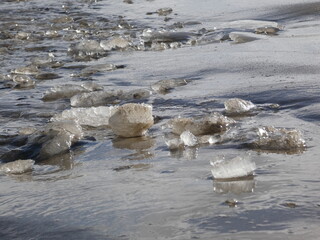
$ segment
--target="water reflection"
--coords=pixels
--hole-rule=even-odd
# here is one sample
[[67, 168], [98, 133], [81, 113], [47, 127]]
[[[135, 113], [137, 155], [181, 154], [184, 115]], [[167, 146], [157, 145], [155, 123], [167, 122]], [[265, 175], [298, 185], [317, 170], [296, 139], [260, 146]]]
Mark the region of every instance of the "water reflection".
[[155, 144], [155, 139], [149, 136], [142, 136], [144, 137], [128, 138], [116, 138], [112, 140], [112, 143], [114, 148], [123, 149], [133, 150], [133, 153], [130, 154], [125, 157], [125, 159], [134, 160], [138, 160], [149, 159], [154, 157], [154, 152], [148, 150], [152, 148], [153, 148]]
[[235, 194], [248, 193], [253, 192], [256, 184], [256, 182], [252, 176], [251, 178], [247, 178], [243, 180], [233, 181], [216, 181], [216, 179], [213, 183], [213, 187], [215, 193], [216, 192], [222, 194], [231, 193]]
[[184, 158], [188, 160], [192, 160], [197, 158], [198, 156], [198, 148], [194, 147], [187, 148], [183, 149], [170, 150], [170, 156], [173, 158], [179, 159]]

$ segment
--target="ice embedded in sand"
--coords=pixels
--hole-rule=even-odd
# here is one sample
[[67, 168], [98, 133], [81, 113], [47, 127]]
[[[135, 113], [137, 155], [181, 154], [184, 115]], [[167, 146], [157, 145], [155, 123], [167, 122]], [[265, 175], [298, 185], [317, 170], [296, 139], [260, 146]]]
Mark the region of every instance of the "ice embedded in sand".
[[112, 106], [108, 107], [104, 106], [99, 106], [101, 107], [81, 108], [74, 108], [66, 110], [58, 114], [54, 115], [51, 119], [51, 121], [73, 120], [79, 123], [80, 125], [85, 126], [99, 127], [100, 126], [109, 126], [109, 118], [116, 112], [117, 108], [117, 107]]
[[139, 104], [129, 103], [118, 107], [117, 111], [111, 116], [109, 120], [109, 124], [111, 128], [115, 134], [121, 137], [137, 137], [145, 135], [148, 129], [153, 125], [154, 121], [152, 114], [152, 106], [145, 104]]
[[14, 174], [19, 174], [31, 171], [35, 161], [30, 159], [26, 160], [18, 160], [0, 165], [0, 172]]
[[189, 131], [194, 135], [201, 135], [219, 133], [223, 132], [229, 125], [234, 123], [236, 122], [232, 119], [222, 115], [222, 114], [216, 112], [211, 114], [210, 114], [203, 117], [195, 118], [175, 118], [168, 121], [168, 127], [172, 129], [172, 132], [179, 135], [188, 130]]
[[211, 171], [214, 178], [215, 179], [226, 179], [239, 178], [248, 176], [253, 175], [254, 170], [256, 169], [256, 165], [255, 164], [248, 156], [245, 157], [238, 156], [230, 160], [225, 160], [224, 158], [220, 160], [213, 161], [209, 161], [212, 166], [212, 167]]
[[224, 102], [225, 109], [228, 114], [241, 114], [246, 113], [256, 108], [256, 105], [251, 102], [252, 101], [248, 101], [241, 99], [237, 98], [233, 98]]
[[47, 91], [46, 92], [43, 97], [42, 100], [47, 101], [52, 101], [63, 98], [70, 98], [80, 93], [85, 93], [94, 91], [98, 91], [103, 89], [103, 87], [95, 83], [89, 82], [79, 85], [71, 84], [67, 84], [55, 86]]
[[302, 134], [299, 130], [295, 129], [278, 128], [271, 126], [261, 127], [256, 130], [257, 139], [253, 141], [250, 145], [254, 148], [269, 150], [287, 150], [304, 149], [306, 146], [305, 141], [302, 136]]
[[198, 143], [197, 137], [193, 135], [190, 131], [186, 130], [188, 131], [184, 131], [180, 136], [180, 138], [184, 145], [187, 146], [192, 147], [197, 145]]

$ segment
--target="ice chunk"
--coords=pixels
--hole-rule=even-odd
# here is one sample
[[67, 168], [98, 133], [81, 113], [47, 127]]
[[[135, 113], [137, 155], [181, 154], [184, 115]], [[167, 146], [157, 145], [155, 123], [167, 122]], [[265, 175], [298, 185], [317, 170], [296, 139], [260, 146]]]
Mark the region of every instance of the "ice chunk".
[[152, 106], [145, 104], [140, 104], [128, 103], [130, 104], [125, 104], [119, 107], [115, 113], [111, 117], [109, 120], [109, 124], [114, 133], [119, 136], [124, 137], [136, 137], [145, 135], [148, 129], [153, 125], [154, 121], [152, 114]]
[[46, 133], [45, 134], [54, 136], [58, 135], [63, 132], [67, 132], [71, 134], [72, 136], [72, 143], [73, 143], [79, 140], [83, 137], [83, 134], [81, 126], [76, 122], [75, 121], [71, 121], [65, 120], [67, 121], [52, 122], [47, 124], [44, 131]]
[[123, 92], [123, 93], [120, 97], [120, 99], [124, 100], [139, 99], [145, 99], [150, 97], [151, 93], [151, 91], [147, 89], [135, 89], [127, 92]]
[[107, 55], [107, 52], [101, 47], [99, 42], [95, 40], [85, 40], [79, 43], [73, 44], [72, 43], [68, 50], [68, 53], [78, 60], [90, 60], [90, 58], [92, 58], [96, 59]]
[[197, 137], [192, 134], [191, 132], [187, 130], [188, 131], [184, 131], [180, 136], [181, 141], [185, 144], [184, 145], [192, 147], [197, 145], [198, 143]]
[[144, 43], [161, 42], [184, 42], [188, 41], [191, 37], [197, 35], [193, 33], [182, 32], [164, 31], [166, 30], [157, 31], [149, 29], [145, 29], [143, 32], [141, 37]]
[[199, 118], [177, 118], [171, 119], [168, 123], [169, 128], [171, 128], [173, 133], [180, 135], [181, 134], [185, 131], [189, 131], [194, 135], [201, 135], [219, 133], [225, 131], [227, 127], [231, 124], [235, 123], [235, 121], [219, 113], [212, 113], [212, 114]]
[[229, 35], [230, 39], [236, 43], [244, 43], [253, 41], [265, 38], [265, 36], [259, 35], [253, 33], [247, 32], [231, 32]]
[[159, 42], [161, 43], [155, 42], [154, 41], [151, 45], [151, 48], [150, 49], [154, 51], [160, 51], [165, 50], [170, 48], [170, 45], [164, 42]]
[[34, 87], [35, 85], [35, 81], [30, 78], [29, 76], [25, 75], [16, 75], [13, 77], [13, 81], [17, 84], [16, 87], [23, 88], [27, 88]]
[[96, 127], [103, 126], [109, 126], [109, 118], [114, 114], [117, 109], [117, 107], [111, 106], [110, 107], [100, 106], [101, 107], [81, 108], [74, 108], [67, 110], [66, 110], [61, 113], [57, 114], [51, 118], [51, 121], [73, 120], [79, 123], [80, 125]]
[[81, 139], [83, 135], [82, 128], [77, 122], [73, 121], [63, 121], [59, 122], [48, 123], [44, 131], [46, 141], [42, 144], [38, 158], [41, 159], [49, 158], [62, 153], [68, 151], [73, 144]]
[[224, 24], [223, 25], [224, 28], [229, 28], [248, 29], [255, 29], [261, 27], [273, 27], [277, 28], [280, 27], [278, 23], [273, 21], [269, 21], [253, 20], [236, 20], [238, 21], [234, 21]]
[[29, 66], [17, 68], [10, 72], [17, 74], [30, 75], [35, 75], [40, 73], [40, 71], [37, 66], [33, 65], [29, 65]]
[[247, 101], [242, 99], [237, 98], [233, 98], [228, 100], [224, 103], [224, 104], [226, 111], [229, 114], [242, 114], [251, 111], [251, 110], [256, 108], [256, 104], [255, 106], [251, 101]]
[[270, 27], [260, 27], [255, 29], [255, 33], [258, 34], [274, 35], [276, 35], [276, 34], [280, 29], [276, 27], [272, 27], [268, 26]]
[[187, 85], [190, 81], [189, 81], [185, 79], [167, 79], [165, 80], [161, 80], [151, 85], [152, 90], [156, 91], [156, 92], [164, 94], [170, 92], [168, 91], [176, 87]]
[[165, 142], [169, 149], [172, 150], [176, 150], [180, 148], [183, 148], [183, 143], [181, 139], [179, 138], [174, 138], [169, 140], [168, 140]]
[[300, 131], [296, 129], [276, 128], [272, 126], [268, 126], [266, 127], [262, 127], [258, 128], [256, 132], [258, 139], [253, 141], [250, 145], [255, 148], [269, 150], [285, 150], [302, 149], [306, 147], [305, 142]]
[[17, 174], [25, 173], [26, 172], [31, 171], [34, 164], [34, 160], [29, 159], [27, 160], [18, 160], [4, 164], [0, 165], [0, 172], [6, 173]]
[[81, 70], [80, 74], [75, 74], [72, 76], [83, 77], [87, 77], [96, 73], [110, 71], [112, 71], [118, 68], [113, 64], [97, 64], [85, 68]]
[[52, 101], [63, 98], [70, 98], [80, 93], [85, 93], [93, 91], [101, 90], [104, 88], [96, 83], [92, 83], [88, 82], [81, 85], [67, 84], [56, 86], [55, 86], [46, 92], [42, 99], [42, 100], [47, 101]]
[[164, 8], [161, 8], [156, 11], [156, 13], [160, 16], [166, 16], [172, 13], [173, 9], [168, 7]]
[[215, 179], [226, 179], [239, 178], [248, 176], [253, 175], [253, 173], [256, 168], [256, 166], [254, 162], [247, 157], [242, 157], [238, 156], [230, 160], [225, 160], [224, 158], [221, 160], [212, 161], [209, 163], [213, 166], [211, 170], [212, 174]]
[[104, 40], [100, 42], [100, 46], [105, 50], [107, 51], [119, 49], [124, 49], [128, 48], [131, 44], [131, 42], [126, 39], [122, 37], [116, 37], [111, 40], [105, 41], [107, 40]]
[[70, 99], [71, 105], [71, 106], [76, 107], [93, 107], [102, 106], [115, 103], [116, 99], [117, 101], [123, 93], [121, 90], [111, 90], [107, 91], [99, 91], [86, 93], [82, 93], [74, 96]]
[[204, 136], [199, 136], [198, 138], [198, 142], [201, 144], [215, 144], [220, 142], [221, 140], [219, 136], [207, 135], [202, 135]]

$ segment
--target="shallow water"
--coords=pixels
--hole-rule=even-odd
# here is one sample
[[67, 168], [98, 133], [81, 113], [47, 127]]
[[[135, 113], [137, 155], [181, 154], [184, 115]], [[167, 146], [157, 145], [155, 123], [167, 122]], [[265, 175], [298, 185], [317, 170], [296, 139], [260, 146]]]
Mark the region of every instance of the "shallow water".
[[[30, 64], [34, 57], [47, 57], [48, 53], [55, 54], [54, 60], [65, 64], [60, 67], [45, 66], [40, 68], [42, 72], [59, 74], [60, 78], [41, 80], [36, 79], [36, 87], [28, 89], [8, 87], [8, 81], [0, 79], [0, 139], [16, 135], [23, 128], [35, 128], [42, 129], [54, 114], [70, 108], [70, 100], [62, 99], [48, 103], [41, 100], [45, 92], [53, 86], [70, 83], [79, 85], [85, 81], [93, 81], [109, 89], [131, 90], [143, 87], [148, 88], [159, 80], [177, 78], [191, 80], [189, 84], [175, 88], [165, 95], [154, 93], [149, 99], [136, 101], [152, 104], [154, 113], [160, 120], [150, 130], [147, 137], [126, 139], [116, 138], [109, 128], [85, 129], [85, 138], [73, 147], [69, 153], [37, 163], [32, 172], [19, 175], [1, 175], [0, 239], [248, 239], [316, 239], [319, 235], [320, 211], [319, 192], [320, 188], [319, 161], [320, 124], [319, 105], [320, 84], [319, 80], [319, 4], [311, 1], [269, 1], [265, 3], [250, 1], [245, 4], [230, 0], [223, 3], [203, 0], [196, 4], [192, 1], [150, 1], [134, 0], [132, 5], [119, 1], [45, 1], [28, 0], [22, 1], [2, 1], [0, 9], [0, 73], [6, 76], [11, 70]], [[307, 145], [306, 151], [288, 152], [255, 151], [245, 148], [237, 140], [217, 145], [206, 145], [171, 152], [165, 144], [167, 129], [162, 128], [168, 120], [177, 116], [192, 117], [214, 112], [224, 112], [223, 101], [233, 97], [243, 98], [259, 105], [274, 103], [280, 105], [279, 109], [266, 108], [255, 115], [240, 117], [233, 131], [246, 131], [254, 127], [271, 125], [277, 127], [295, 128], [302, 131]], [[175, 22], [185, 22], [184, 28], [176, 30], [194, 34], [203, 28], [217, 32], [244, 31], [235, 27], [234, 21], [245, 19], [275, 21], [283, 27], [278, 35], [267, 36], [263, 39], [237, 45], [229, 41], [210, 41], [194, 46], [184, 44], [180, 48], [161, 51], [129, 49], [112, 51], [98, 59], [75, 59], [68, 52], [69, 47], [83, 39], [104, 40], [114, 35], [129, 36], [134, 44], [139, 45], [140, 37], [145, 28], [170, 29]], [[257, 167], [254, 178], [231, 182], [220, 182], [212, 179], [209, 161], [222, 154], [229, 159], [249, 152]], [[84, 78], [71, 76], [78, 73], [86, 66], [109, 63], [125, 67], [108, 72], [100, 72]], [[174, 12], [167, 16], [145, 15], [164, 7], [171, 7]], [[0, 154], [15, 149], [20, 145], [8, 142], [0, 145]], [[18, 32], [30, 33], [29, 39], [19, 39]], [[49, 30], [57, 31], [58, 35], [54, 37], [43, 36]], [[236, 204], [225, 203], [235, 199]]]

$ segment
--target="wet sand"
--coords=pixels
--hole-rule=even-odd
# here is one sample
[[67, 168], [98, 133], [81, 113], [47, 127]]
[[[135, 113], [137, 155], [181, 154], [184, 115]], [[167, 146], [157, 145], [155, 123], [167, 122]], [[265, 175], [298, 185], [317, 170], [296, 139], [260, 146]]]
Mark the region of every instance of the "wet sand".
[[[0, 60], [0, 102], [0, 154], [13, 151], [23, 144], [3, 140], [19, 134], [22, 128], [44, 129], [53, 115], [71, 107], [69, 98], [42, 102], [43, 95], [52, 87], [64, 84], [80, 84], [91, 80], [107, 89], [133, 90], [140, 88], [150, 89], [151, 85], [162, 79], [188, 79], [188, 84], [174, 88], [164, 94], [153, 92], [148, 99], [121, 100], [120, 104], [130, 102], [151, 104], [157, 121], [145, 137], [126, 139], [116, 137], [109, 128], [84, 128], [84, 138], [67, 153], [37, 162], [32, 172], [16, 175], [1, 174], [0, 239], [258, 239], [317, 239], [319, 232], [320, 211], [319, 202], [319, 151], [320, 121], [318, 97], [320, 92], [319, 75], [319, 30], [318, 3], [310, 1], [270, 1], [266, 3], [228, 1], [224, 3], [202, 1], [196, 4], [192, 1], [133, 1], [132, 5], [121, 1], [79, 1], [58, 3], [51, 1], [45, 4], [31, 1], [3, 1], [0, 10]], [[214, 112], [224, 113], [224, 101], [236, 97], [249, 100], [258, 105], [279, 104], [277, 109], [265, 108], [256, 114], [237, 118], [238, 122], [230, 132], [248, 132], [252, 127], [271, 126], [299, 129], [303, 134], [307, 148], [302, 151], [259, 151], [244, 147], [239, 139], [219, 144], [203, 145], [170, 151], [165, 143], [169, 131], [163, 128], [169, 120], [178, 116], [193, 117]], [[217, 181], [212, 178], [210, 160], [222, 155], [229, 159], [249, 153], [257, 167], [253, 178], [239, 181]], [[55, 67], [50, 63], [39, 68], [42, 72], [58, 74], [59, 78], [40, 80], [31, 75], [37, 85], [30, 88], [12, 86], [14, 82], [6, 76], [16, 68], [27, 66], [36, 57], [47, 57], [49, 52], [54, 54]], [[263, 39], [237, 44], [230, 40], [212, 40], [212, 33], [254, 32], [253, 28], [239, 27], [239, 20], [275, 21], [281, 28], [277, 35], [262, 35]], [[133, 40], [130, 48], [92, 54], [89, 58], [80, 59], [67, 51], [72, 45], [87, 39], [99, 41], [108, 40], [119, 35]], [[161, 50], [140, 44], [143, 29], [189, 32], [196, 42], [181, 41], [179, 47]], [[108, 63], [123, 67], [111, 71], [98, 72], [88, 76], [75, 77], [84, 67]], [[148, 13], [164, 7], [173, 8], [172, 13], [166, 16]]]

